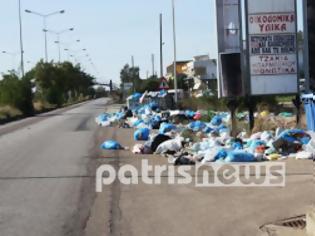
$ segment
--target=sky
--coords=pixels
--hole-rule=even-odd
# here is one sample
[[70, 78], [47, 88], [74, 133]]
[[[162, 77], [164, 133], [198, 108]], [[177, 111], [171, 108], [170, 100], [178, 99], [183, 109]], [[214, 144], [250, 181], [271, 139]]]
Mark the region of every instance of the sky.
[[[99, 82], [107, 82], [111, 79], [118, 84], [120, 71], [125, 64], [131, 64], [131, 56], [134, 56], [135, 65], [140, 67], [141, 78], [146, 78], [147, 71], [152, 74], [151, 54], [155, 54], [155, 69], [159, 74], [159, 14], [163, 13], [164, 39], [165, 44], [163, 48], [164, 56], [164, 68], [173, 62], [172, 0], [30, 0], [21, 0], [22, 5], [23, 37], [26, 66], [26, 71], [33, 67], [39, 59], [44, 58], [44, 47], [43, 20], [38, 16], [23, 12], [27, 9], [45, 14], [65, 9], [65, 13], [53, 16], [47, 19], [47, 28], [54, 31], [58, 31], [74, 27], [74, 31], [63, 34], [61, 38], [62, 48], [69, 48], [85, 70], [95, 76]], [[215, 0], [176, 0], [177, 60], [188, 60], [197, 55], [209, 54], [211, 58], [217, 58], [216, 18], [215, 13]], [[0, 8], [2, 12], [0, 18], [0, 28], [2, 33], [0, 39], [0, 74], [13, 68], [17, 69], [19, 62], [19, 55], [13, 56], [1, 53], [2, 51], [19, 52], [18, 0], [0, 0]], [[48, 33], [48, 52], [49, 60], [58, 61], [58, 49], [55, 43], [56, 36]], [[68, 59], [68, 53], [62, 49], [62, 61]], [[91, 65], [85, 54], [89, 54], [95, 66]], [[82, 49], [88, 49], [84, 53]], [[80, 43], [76, 42], [80, 38]]]

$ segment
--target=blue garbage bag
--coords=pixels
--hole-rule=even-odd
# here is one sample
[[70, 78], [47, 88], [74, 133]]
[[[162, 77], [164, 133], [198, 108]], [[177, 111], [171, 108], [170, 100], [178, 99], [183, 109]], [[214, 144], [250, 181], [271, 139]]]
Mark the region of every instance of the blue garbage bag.
[[159, 107], [159, 105], [155, 102], [150, 102], [149, 105], [150, 109], [154, 111], [156, 111]]
[[241, 150], [245, 147], [243, 147], [243, 143], [242, 140], [238, 139], [234, 139], [233, 141], [232, 139], [232, 145], [231, 145], [234, 150]]
[[223, 160], [228, 156], [228, 152], [224, 149], [220, 149], [222, 150], [219, 150], [214, 159], [214, 161]]
[[143, 128], [136, 130], [134, 133], [134, 140], [139, 141], [147, 141], [149, 139], [150, 131], [148, 128]]
[[109, 116], [110, 115], [103, 113], [104, 114], [100, 114], [98, 117], [98, 120], [101, 122], [107, 121]]
[[232, 152], [228, 152], [228, 154], [226, 158], [223, 160], [226, 162], [255, 162], [256, 160], [254, 155], [250, 153], [243, 151], [230, 151]]
[[135, 101], [139, 101], [142, 96], [142, 94], [140, 93], [135, 93], [132, 95], [132, 99]]
[[202, 130], [203, 133], [208, 134], [212, 132], [213, 130], [211, 127], [207, 126]]
[[133, 127], [136, 127], [145, 122], [141, 119], [137, 120], [137, 121], [133, 123]]
[[190, 119], [194, 119], [193, 118], [195, 115], [197, 113], [191, 110], [186, 110], [185, 112], [185, 116]]
[[159, 132], [160, 134], [164, 134], [176, 129], [176, 126], [172, 124], [168, 123], [165, 123], [165, 122], [161, 124], [160, 127]]
[[112, 140], [107, 140], [109, 141], [105, 141], [100, 147], [101, 149], [108, 150], [118, 150], [123, 149], [121, 145], [116, 141]]
[[188, 128], [194, 131], [195, 132], [201, 131], [206, 128], [206, 124], [204, 122], [200, 121], [193, 121], [195, 122], [191, 122], [188, 126]]
[[222, 123], [222, 117], [219, 115], [217, 115], [213, 117], [210, 123], [212, 124], [210, 125], [216, 126], [220, 126]]
[[295, 143], [297, 142], [303, 145], [304, 145], [308, 144], [311, 139], [310, 135], [308, 135], [305, 131], [298, 129], [291, 129], [293, 130], [288, 130], [284, 131], [280, 134], [279, 139], [282, 139], [289, 143]]

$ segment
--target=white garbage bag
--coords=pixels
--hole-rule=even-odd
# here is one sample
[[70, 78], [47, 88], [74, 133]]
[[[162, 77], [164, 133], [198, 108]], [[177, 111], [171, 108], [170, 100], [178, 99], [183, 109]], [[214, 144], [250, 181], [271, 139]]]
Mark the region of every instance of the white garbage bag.
[[176, 152], [180, 151], [183, 147], [182, 143], [184, 140], [185, 139], [181, 138], [182, 137], [166, 141], [160, 144], [156, 150], [155, 154], [163, 154], [169, 151], [173, 151]]

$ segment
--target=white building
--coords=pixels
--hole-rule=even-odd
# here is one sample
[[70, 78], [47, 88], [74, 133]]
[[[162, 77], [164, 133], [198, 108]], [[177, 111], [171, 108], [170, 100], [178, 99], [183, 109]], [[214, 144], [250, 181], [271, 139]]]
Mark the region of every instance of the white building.
[[187, 63], [187, 65], [186, 72], [189, 77], [193, 78], [197, 78], [201, 80], [216, 80], [217, 78], [217, 63], [215, 59], [210, 59], [208, 55], [203, 55], [201, 56], [197, 56], [193, 58], [193, 61]]

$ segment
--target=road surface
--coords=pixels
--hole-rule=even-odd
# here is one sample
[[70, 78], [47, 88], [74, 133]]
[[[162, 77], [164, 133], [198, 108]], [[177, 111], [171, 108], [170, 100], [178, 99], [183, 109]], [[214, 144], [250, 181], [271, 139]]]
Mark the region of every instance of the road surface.
[[[122, 145], [132, 147], [134, 143], [132, 129], [103, 128], [97, 127], [94, 121], [95, 116], [103, 111], [107, 100], [102, 99], [76, 106], [72, 109], [64, 109], [0, 127], [0, 235], [7, 236], [61, 236], [68, 235], [79, 236], [83, 235], [90, 236], [119, 235], [130, 236], [175, 236], [179, 235], [250, 236], [260, 235], [259, 227], [267, 223], [305, 213], [307, 209], [315, 200], [315, 192], [313, 176], [313, 163], [309, 161], [287, 161], [287, 182], [285, 188], [196, 188], [193, 184], [183, 185], [166, 184], [167, 174], [159, 185], [145, 185], [140, 180], [138, 185], [124, 185], [117, 181], [109, 186], [105, 186], [102, 193], [95, 194], [95, 169], [102, 164], [109, 164], [117, 168], [125, 164], [130, 164], [140, 170], [140, 159], [146, 159], [157, 166], [168, 162], [162, 157], [132, 155], [129, 151], [110, 151], [99, 154], [97, 146], [106, 139], [117, 139]], [[117, 109], [118, 105], [105, 107], [109, 110]]]
[[94, 121], [95, 116], [104, 110], [106, 99], [101, 99], [79, 105], [75, 105], [71, 109], [67, 108], [8, 124], [0, 127], [0, 236], [20, 236], [24, 235], [43, 236], [82, 235], [89, 213], [90, 207], [93, 201], [95, 193], [93, 185], [94, 181], [93, 172], [89, 170], [91, 161], [95, 156], [95, 134], [98, 129]]

